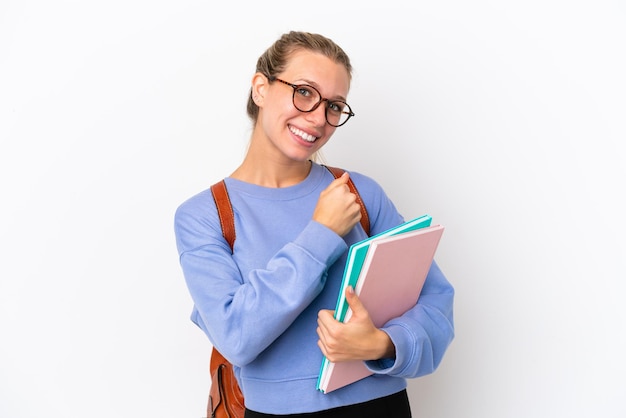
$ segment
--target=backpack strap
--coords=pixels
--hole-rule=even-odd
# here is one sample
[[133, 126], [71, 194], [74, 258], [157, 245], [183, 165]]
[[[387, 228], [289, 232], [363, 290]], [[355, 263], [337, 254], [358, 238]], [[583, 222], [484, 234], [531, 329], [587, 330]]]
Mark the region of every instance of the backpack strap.
[[[235, 377], [233, 366], [214, 346], [211, 354], [209, 371], [212, 379], [207, 406], [207, 417], [224, 417], [243, 418], [245, 412], [244, 399], [242, 392]], [[211, 190], [217, 209], [223, 236], [230, 246], [232, 254], [236, 236], [234, 222], [234, 214], [224, 179], [211, 186]]]
[[[360, 222], [364, 230], [369, 237], [370, 233], [370, 224], [368, 214], [364, 203], [358, 191], [351, 178], [350, 177], [347, 184], [351, 192], [356, 195], [356, 199], [360, 206], [361, 216]], [[344, 169], [324, 165], [333, 175], [335, 178], [339, 178], [345, 171]]]
[[230, 246], [232, 252], [234, 247], [234, 243], [236, 236], [234, 221], [234, 214], [231, 203], [229, 198], [224, 180], [220, 181], [211, 186], [211, 191], [216, 204], [221, 226], [223, 236]]

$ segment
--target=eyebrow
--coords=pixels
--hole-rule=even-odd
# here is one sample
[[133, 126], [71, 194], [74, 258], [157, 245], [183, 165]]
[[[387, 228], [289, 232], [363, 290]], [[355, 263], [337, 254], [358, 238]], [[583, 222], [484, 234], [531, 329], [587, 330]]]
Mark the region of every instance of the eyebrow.
[[[311, 80], [305, 79], [300, 79], [303, 83], [308, 84], [314, 87], [319, 90], [322, 88], [315, 82]], [[341, 101], [346, 102], [346, 98], [342, 96], [339, 95], [334, 97], [330, 97], [327, 99], [333, 100], [337, 100]], [[294, 82], [293, 84], [300, 84], [295, 82]]]

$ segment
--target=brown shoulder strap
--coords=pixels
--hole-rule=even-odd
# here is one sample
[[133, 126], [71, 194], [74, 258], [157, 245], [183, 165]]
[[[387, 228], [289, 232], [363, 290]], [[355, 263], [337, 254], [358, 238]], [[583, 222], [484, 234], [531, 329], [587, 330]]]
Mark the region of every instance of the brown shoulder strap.
[[[362, 199], [351, 178], [350, 178], [348, 182], [348, 186], [351, 192], [355, 194], [357, 201], [360, 205], [361, 213], [361, 218], [360, 222], [364, 230], [369, 237], [370, 233], [370, 226], [368, 214], [364, 203]], [[336, 179], [342, 176], [345, 170], [335, 167], [325, 166], [333, 175]]]
[[234, 243], [236, 236], [234, 222], [234, 215], [231, 202], [229, 198], [224, 180], [222, 180], [211, 187], [211, 191], [216, 204], [222, 230], [222, 234], [230, 246], [232, 252], [234, 247]]
[[[243, 418], [245, 409], [243, 395], [235, 377], [233, 367], [215, 347], [213, 347], [211, 356], [209, 369], [212, 379], [207, 408], [207, 417], [218, 417], [227, 416], [237, 418]], [[236, 236], [235, 232], [233, 208], [229, 198], [224, 180], [221, 181], [211, 186], [211, 191], [216, 204], [223, 235], [233, 252], [234, 244]]]

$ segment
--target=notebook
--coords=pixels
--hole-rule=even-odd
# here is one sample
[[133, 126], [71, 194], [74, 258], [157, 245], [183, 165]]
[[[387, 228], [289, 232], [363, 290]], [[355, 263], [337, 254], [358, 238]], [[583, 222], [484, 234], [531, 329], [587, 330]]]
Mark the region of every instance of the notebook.
[[[354, 290], [368, 311], [375, 326], [380, 327], [393, 318], [400, 316], [416, 304], [428, 273], [444, 229], [440, 224], [409, 232], [375, 239], [371, 241]], [[328, 393], [373, 374], [365, 365], [363, 361], [353, 361], [333, 363], [325, 359], [318, 380], [318, 390]], [[348, 308], [343, 322], [348, 322], [353, 312]]]

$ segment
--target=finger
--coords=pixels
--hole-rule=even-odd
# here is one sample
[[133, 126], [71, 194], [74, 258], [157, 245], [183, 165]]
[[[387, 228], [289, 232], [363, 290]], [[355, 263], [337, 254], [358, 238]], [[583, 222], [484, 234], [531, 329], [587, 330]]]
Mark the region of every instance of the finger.
[[323, 309], [318, 312], [318, 323], [320, 319], [321, 320], [325, 321], [334, 317], [334, 312], [333, 310]]
[[341, 176], [332, 181], [328, 188], [333, 188], [345, 185], [348, 183], [349, 178], [349, 174], [348, 172], [344, 172]]
[[318, 327], [318, 335], [323, 335], [327, 334], [328, 330], [328, 321], [334, 319], [331, 313], [333, 311], [325, 310], [321, 310], [318, 314], [318, 321], [317, 319]]
[[325, 346], [321, 340], [320, 341], [319, 339], [317, 344], [320, 350], [324, 356], [328, 356], [328, 352]]
[[320, 340], [323, 340], [325, 336], [325, 334], [323, 330], [321, 325], [317, 327], [316, 332]]
[[340, 177], [336, 179], [344, 183], [347, 183], [350, 176], [348, 172], [346, 170]]
[[329, 352], [327, 347], [326, 342], [328, 338], [328, 332], [327, 328], [322, 319], [318, 319], [318, 326], [316, 330], [318, 338], [317, 344], [320, 349], [325, 356], [327, 356]]
[[350, 286], [346, 289], [345, 296], [349, 306], [353, 313], [353, 317], [357, 316], [366, 309], [363, 305], [358, 296], [355, 292], [352, 286]]

